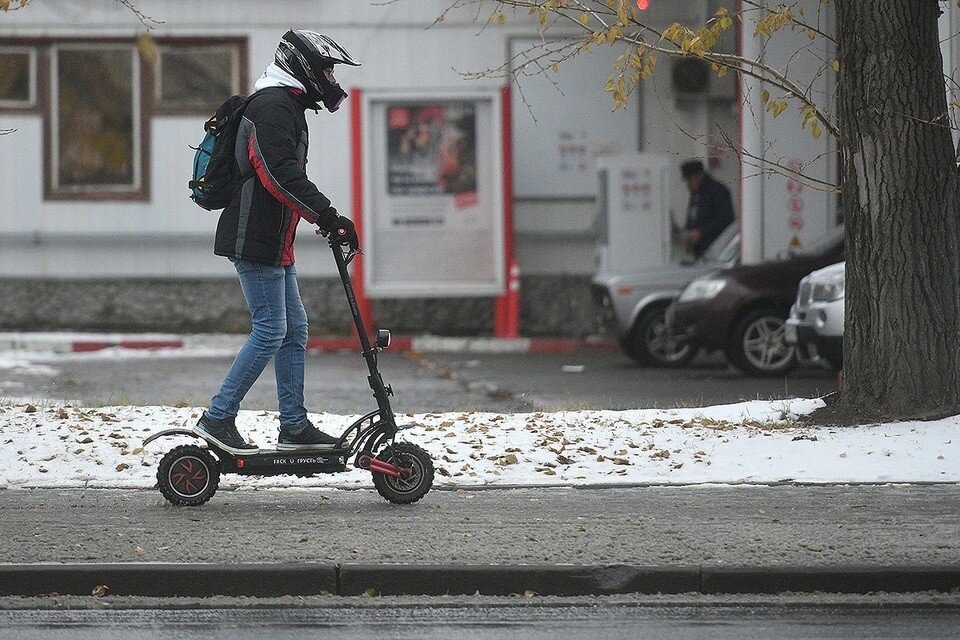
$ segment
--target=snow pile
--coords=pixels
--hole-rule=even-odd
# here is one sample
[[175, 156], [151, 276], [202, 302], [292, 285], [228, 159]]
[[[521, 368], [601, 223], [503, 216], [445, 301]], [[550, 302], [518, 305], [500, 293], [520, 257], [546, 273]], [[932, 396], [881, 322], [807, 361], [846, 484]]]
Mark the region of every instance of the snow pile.
[[[822, 405], [818, 399], [769, 402], [759, 401], [698, 409], [566, 412], [517, 414], [455, 413], [402, 416], [400, 422], [414, 425], [399, 437], [425, 447], [435, 459], [438, 486], [626, 485], [640, 483], [683, 484], [693, 483], [844, 482], [960, 482], [960, 417], [925, 423], [902, 423], [853, 428], [804, 427], [794, 420]], [[86, 407], [17, 405], [0, 406], [0, 487], [152, 487], [159, 458], [175, 444], [198, 441], [188, 437], [162, 439], [142, 448], [143, 438], [162, 429], [194, 425], [200, 409], [165, 407]], [[223, 486], [251, 487], [370, 486], [370, 474], [353, 469], [346, 473], [313, 478], [225, 476]], [[237, 427], [261, 447], [274, 444], [278, 421], [274, 413], [249, 411], [240, 414]], [[355, 417], [316, 413], [310, 417], [323, 430], [338, 434]]]
[[44, 364], [38, 364], [35, 360], [34, 354], [11, 352], [0, 352], [0, 371], [9, 371], [31, 375], [50, 377], [57, 375], [59, 373], [57, 369]]

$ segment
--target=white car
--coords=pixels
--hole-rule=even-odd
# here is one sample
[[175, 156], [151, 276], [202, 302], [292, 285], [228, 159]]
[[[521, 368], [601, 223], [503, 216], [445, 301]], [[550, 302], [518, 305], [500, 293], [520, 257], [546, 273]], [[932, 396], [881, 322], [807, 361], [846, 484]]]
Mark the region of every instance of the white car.
[[798, 356], [804, 360], [828, 365], [839, 370], [842, 366], [844, 322], [845, 263], [839, 263], [816, 271], [801, 280], [796, 300], [786, 324], [786, 341], [797, 345]]

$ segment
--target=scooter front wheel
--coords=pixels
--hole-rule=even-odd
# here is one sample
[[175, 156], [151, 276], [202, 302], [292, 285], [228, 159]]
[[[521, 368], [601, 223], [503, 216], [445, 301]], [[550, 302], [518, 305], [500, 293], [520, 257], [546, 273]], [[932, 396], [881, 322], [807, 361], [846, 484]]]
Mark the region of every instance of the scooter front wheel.
[[218, 487], [220, 474], [219, 464], [207, 450], [194, 445], [182, 445], [174, 448], [163, 457], [158, 468], [157, 478], [160, 491], [169, 502], [177, 506], [199, 506], [208, 501], [215, 493]]
[[373, 473], [373, 482], [379, 494], [389, 501], [396, 504], [411, 504], [421, 499], [432, 487], [434, 476], [434, 466], [428, 453], [419, 446], [409, 443], [397, 443], [383, 449], [375, 458], [409, 472], [402, 477], [394, 477], [380, 473]]

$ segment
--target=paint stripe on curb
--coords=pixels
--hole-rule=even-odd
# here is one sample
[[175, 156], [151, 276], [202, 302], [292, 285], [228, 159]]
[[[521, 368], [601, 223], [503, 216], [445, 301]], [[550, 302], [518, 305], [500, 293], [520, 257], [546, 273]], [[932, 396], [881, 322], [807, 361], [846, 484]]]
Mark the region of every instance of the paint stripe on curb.
[[537, 354], [569, 354], [587, 351], [605, 353], [617, 351], [619, 347], [616, 341], [605, 339], [593, 339], [577, 340], [549, 338], [531, 339], [529, 352]]
[[114, 342], [92, 341], [77, 341], [70, 344], [70, 351], [75, 353], [92, 352], [114, 347], [133, 350], [183, 349], [184, 345], [183, 340], [140, 340], [133, 339]]
[[674, 594], [699, 592], [709, 594], [773, 594], [787, 592], [814, 592], [860, 594], [881, 591], [903, 593], [926, 591], [949, 592], [960, 587], [960, 566], [728, 567], [641, 567], [617, 565], [594, 566], [285, 564], [52, 564], [0, 565], [0, 596], [31, 596], [55, 593], [63, 595], [91, 595], [98, 586], [107, 585], [106, 594], [169, 597], [247, 596], [252, 597], [305, 596], [326, 593], [341, 595], [381, 594], [386, 595], [483, 595], [500, 596], [533, 592], [539, 595], [572, 596], [630, 594]]
[[[246, 340], [246, 334], [203, 334], [181, 335], [157, 334], [98, 334], [39, 332], [35, 333], [0, 333], [0, 351], [21, 351], [47, 353], [89, 353], [111, 348], [138, 350], [180, 349], [191, 350], [238, 350]], [[617, 341], [600, 338], [575, 339], [557, 338], [527, 338], [507, 339], [484, 337], [444, 337], [424, 336], [394, 336], [389, 350], [397, 352], [436, 353], [478, 353], [499, 354], [522, 353], [562, 355], [589, 352], [606, 353], [618, 350]], [[353, 336], [313, 337], [308, 342], [308, 351], [319, 352], [358, 351], [360, 342]]]

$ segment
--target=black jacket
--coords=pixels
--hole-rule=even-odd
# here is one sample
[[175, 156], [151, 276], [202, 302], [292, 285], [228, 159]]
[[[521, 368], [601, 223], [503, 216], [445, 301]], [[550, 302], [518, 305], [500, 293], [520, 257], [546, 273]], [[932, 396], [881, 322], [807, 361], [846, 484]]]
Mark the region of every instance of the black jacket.
[[702, 183], [697, 193], [691, 195], [686, 230], [696, 230], [700, 232], [701, 238], [692, 248], [695, 255], [699, 257], [710, 245], [729, 225], [735, 221], [735, 215], [731, 193], [727, 187], [709, 175], [705, 175]]
[[305, 170], [308, 147], [308, 130], [304, 114], [306, 106], [301, 91], [284, 87], [270, 87], [257, 92], [248, 102], [239, 126], [235, 150], [240, 173], [241, 188], [221, 214], [216, 234], [215, 251], [217, 255], [282, 266], [293, 264], [295, 259], [293, 248], [297, 223], [303, 218], [323, 229], [329, 229], [337, 216], [329, 201], [307, 177]]

